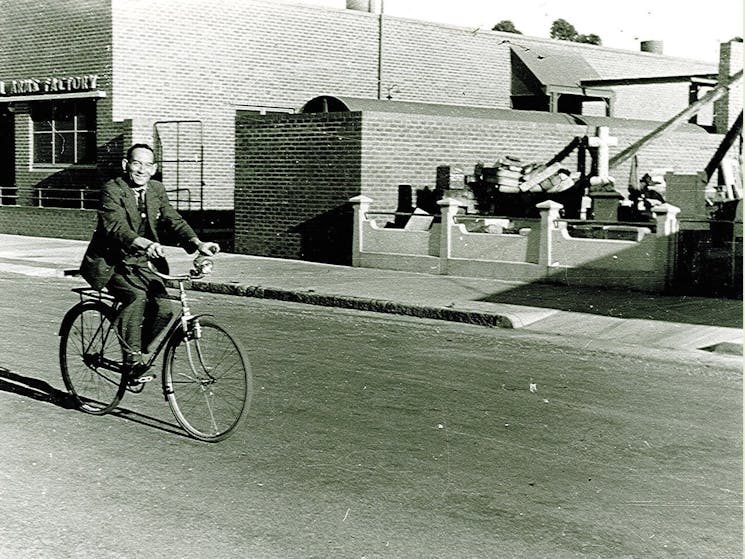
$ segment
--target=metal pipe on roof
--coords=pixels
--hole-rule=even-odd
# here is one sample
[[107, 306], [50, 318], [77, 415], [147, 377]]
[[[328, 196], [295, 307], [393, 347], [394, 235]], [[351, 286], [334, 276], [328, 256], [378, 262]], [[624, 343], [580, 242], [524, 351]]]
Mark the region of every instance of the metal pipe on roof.
[[384, 4], [383, 0], [380, 0], [380, 8], [378, 16], [378, 57], [377, 80], [378, 89], [377, 94], [378, 101], [382, 99], [382, 84], [383, 52], [383, 22]]
[[703, 106], [713, 102], [725, 95], [733, 84], [742, 79], [743, 71], [741, 70], [729, 78], [726, 82], [720, 84], [709, 92], [704, 96], [642, 138], [632, 144], [609, 160], [609, 166], [612, 168], [622, 163], [631, 157], [648, 142], [655, 138], [660, 136], [681, 124], [699, 112]]

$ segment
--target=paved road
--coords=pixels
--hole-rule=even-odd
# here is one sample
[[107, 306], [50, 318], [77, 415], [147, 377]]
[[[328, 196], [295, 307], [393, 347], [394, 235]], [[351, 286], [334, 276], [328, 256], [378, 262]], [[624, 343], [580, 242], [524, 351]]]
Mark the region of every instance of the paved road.
[[198, 293], [195, 308], [210, 308], [240, 335], [254, 364], [256, 396], [247, 427], [226, 442], [211, 446], [182, 437], [156, 387], [124, 401], [122, 411], [107, 417], [91, 417], [65, 408], [56, 358], [56, 325], [72, 299], [70, 280], [0, 276], [0, 404], [4, 412], [0, 430], [1, 498], [4, 509], [0, 556], [24, 559], [93, 556], [105, 558], [363, 558], [488, 558], [740, 557], [742, 544], [742, 383], [740, 359], [701, 352], [665, 354], [637, 347], [603, 345], [521, 330], [496, 330], [444, 322]]

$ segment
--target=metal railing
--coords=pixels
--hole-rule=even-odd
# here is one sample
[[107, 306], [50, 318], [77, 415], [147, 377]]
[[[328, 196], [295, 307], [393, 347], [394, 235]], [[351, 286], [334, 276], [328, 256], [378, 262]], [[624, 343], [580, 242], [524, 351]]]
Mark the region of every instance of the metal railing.
[[[100, 190], [91, 188], [60, 188], [38, 187], [33, 190], [32, 206], [42, 208], [60, 208], [93, 209], [97, 208], [99, 204]], [[191, 189], [187, 188], [175, 188], [166, 190], [171, 201], [177, 209], [191, 209], [200, 202], [193, 200]], [[16, 187], [0, 186], [0, 206], [17, 206], [19, 198], [19, 189]]]
[[88, 209], [97, 207], [99, 203], [100, 192], [98, 189], [76, 188], [53, 188], [45, 187], [34, 189], [34, 206], [42, 208], [43, 207]]
[[12, 187], [6, 186], [0, 186], [0, 206], [17, 205], [17, 198], [18, 200], [17, 191], [17, 187], [13, 186]]
[[[197, 203], [192, 200], [192, 193], [190, 188], [186, 187], [178, 187], [176, 188], [170, 188], [166, 189], [166, 192], [169, 196], [169, 201], [174, 205], [177, 210], [184, 209], [181, 204], [185, 204], [186, 209], [192, 210], [192, 204]], [[185, 197], [182, 198], [182, 193], [185, 193]], [[171, 194], [175, 194], [175, 196], [171, 196]]]
[[[173, 191], [189, 190], [189, 188], [180, 186], [183, 182], [182, 177], [182, 167], [196, 164], [198, 171], [198, 185], [194, 185], [199, 191], [199, 198], [195, 203], [199, 204], [198, 210], [204, 210], [204, 142], [203, 123], [199, 120], [173, 120], [171, 121], [156, 121], [153, 125], [155, 138], [161, 169], [168, 164], [175, 164], [174, 180], [177, 188]], [[175, 145], [167, 145], [169, 157], [164, 157], [163, 131], [171, 127], [175, 136]], [[198, 146], [198, 157], [183, 157], [182, 152], [182, 142]], [[192, 210], [191, 192], [189, 192], [188, 208]], [[175, 157], [170, 158], [171, 149]]]

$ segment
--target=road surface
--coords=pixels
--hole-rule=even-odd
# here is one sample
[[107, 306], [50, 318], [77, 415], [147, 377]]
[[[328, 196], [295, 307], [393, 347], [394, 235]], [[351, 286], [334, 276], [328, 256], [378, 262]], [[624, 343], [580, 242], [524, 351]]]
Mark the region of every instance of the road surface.
[[672, 353], [527, 332], [198, 293], [192, 308], [217, 314], [244, 344], [254, 367], [254, 400], [246, 427], [225, 442], [207, 445], [187, 438], [178, 428], [155, 382], [139, 395], [127, 395], [116, 413], [98, 418], [69, 409], [58, 367], [56, 329], [81, 280], [40, 279], [0, 273], [0, 447], [2, 520], [0, 558], [284, 558], [568, 558], [741, 557], [742, 545], [742, 379], [740, 359], [700, 352]]

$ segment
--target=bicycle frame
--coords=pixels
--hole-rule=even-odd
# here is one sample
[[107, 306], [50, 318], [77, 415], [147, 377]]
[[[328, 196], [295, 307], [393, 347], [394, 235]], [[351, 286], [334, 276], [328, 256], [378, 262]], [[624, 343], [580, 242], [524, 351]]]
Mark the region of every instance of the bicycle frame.
[[[189, 307], [183, 280], [178, 280], [179, 297], [168, 297], [168, 299], [180, 301], [181, 310], [175, 314], [163, 330], [164, 334], [159, 341], [155, 350], [150, 353], [146, 363], [148, 367], [153, 365], [171, 338], [180, 327], [187, 338], [190, 332], [190, 321], [201, 316], [208, 316], [208, 314], [193, 315]], [[81, 288], [75, 288], [71, 290], [79, 294], [80, 300], [79, 305], [83, 305], [88, 301], [94, 301], [108, 306], [113, 309], [118, 318], [120, 304], [112, 294], [87, 287]], [[106, 332], [101, 332], [103, 325], [99, 324], [94, 338], [100, 334], [105, 341], [111, 335], [118, 336], [116, 329], [116, 319], [108, 327]], [[100, 365], [116, 372], [121, 372], [121, 363], [106, 359]], [[199, 337], [197, 324], [196, 332], [192, 334], [193, 338]], [[60, 330], [64, 329], [64, 320]]]

